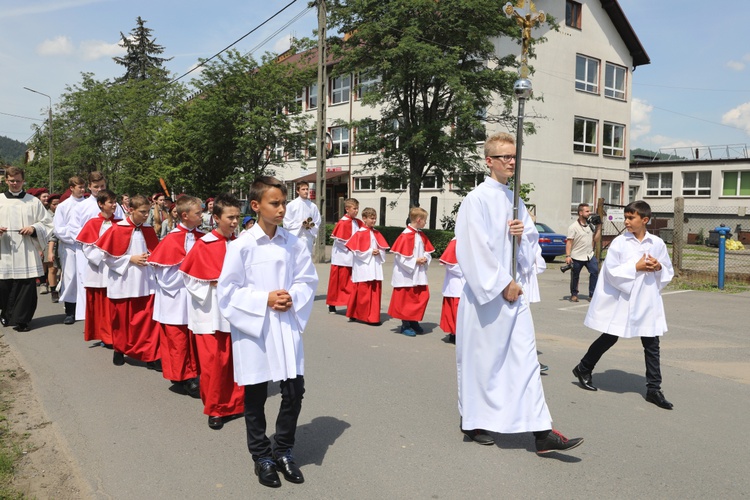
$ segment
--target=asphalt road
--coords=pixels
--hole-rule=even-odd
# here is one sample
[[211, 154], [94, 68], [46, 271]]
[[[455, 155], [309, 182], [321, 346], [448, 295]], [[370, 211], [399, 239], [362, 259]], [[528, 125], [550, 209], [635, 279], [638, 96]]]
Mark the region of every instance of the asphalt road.
[[[586, 443], [569, 453], [537, 457], [530, 434], [497, 436], [495, 447], [481, 447], [465, 439], [458, 429], [454, 346], [444, 343], [438, 326], [443, 270], [436, 264], [430, 270], [432, 296], [425, 320], [426, 334], [412, 339], [396, 333], [398, 322], [391, 319], [378, 328], [349, 322], [343, 314], [328, 315], [324, 302], [329, 267], [321, 264], [317, 304], [305, 335], [307, 388], [294, 453], [307, 481], [301, 485], [285, 483], [277, 491], [262, 487], [253, 474], [242, 419], [227, 423], [220, 432], [208, 429], [200, 401], [171, 392], [162, 376], [133, 363], [118, 368], [111, 363], [112, 352], [83, 342], [82, 323], [64, 327], [62, 305], [54, 305], [43, 295], [30, 333], [2, 332], [29, 374], [48, 417], [56, 425], [97, 499], [330, 498], [742, 498], [750, 495], [747, 416], [750, 412], [750, 339], [747, 326], [750, 292], [738, 295], [670, 290], [664, 296], [670, 330], [662, 340], [663, 390], [676, 409], [668, 412], [646, 402], [643, 356], [639, 340], [622, 340], [604, 356], [593, 377], [599, 392], [580, 390], [570, 371], [597, 334], [581, 325], [589, 303], [572, 304], [566, 300], [569, 278], [554, 267], [540, 277], [543, 302], [533, 306], [541, 361], [551, 367], [542, 380], [555, 427], [570, 437], [583, 436]], [[280, 398], [274, 385], [266, 409], [273, 423]], [[388, 307], [391, 256], [388, 257], [383, 311]]]

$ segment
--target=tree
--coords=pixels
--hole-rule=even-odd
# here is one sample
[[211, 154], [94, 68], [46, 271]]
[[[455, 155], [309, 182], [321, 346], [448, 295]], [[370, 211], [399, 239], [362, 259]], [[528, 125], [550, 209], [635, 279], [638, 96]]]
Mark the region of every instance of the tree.
[[298, 132], [307, 128], [302, 113], [297, 113], [295, 101], [298, 91], [311, 76], [311, 68], [304, 60], [298, 64], [278, 62], [272, 54], [266, 54], [259, 65], [253, 58], [231, 49], [227, 54], [206, 65], [198, 79], [191, 82], [199, 91], [191, 100], [175, 112], [175, 119], [164, 132], [161, 142], [165, 148], [164, 155], [176, 169], [176, 174], [184, 187], [199, 196], [205, 196], [234, 187], [240, 182], [249, 183], [255, 176], [272, 174], [271, 165], [283, 165], [283, 156], [274, 152], [282, 147], [287, 151], [300, 150], [304, 136]]
[[369, 87], [363, 98], [363, 104], [380, 107], [381, 119], [367, 124], [358, 138], [367, 150], [380, 152], [367, 162], [365, 168], [381, 170], [380, 184], [387, 188], [391, 182], [400, 185], [408, 183], [410, 206], [418, 206], [422, 179], [429, 174], [445, 178], [458, 173], [476, 172], [477, 166], [477, 140], [484, 140], [484, 126], [488, 121], [503, 124], [510, 130], [515, 129], [515, 119], [511, 110], [515, 72], [507, 70], [517, 65], [515, 54], [499, 57], [492, 39], [505, 36], [520, 41], [520, 29], [500, 11], [501, 4], [494, 0], [334, 0], [330, 13], [331, 25], [348, 36], [332, 42], [332, 53], [338, 61], [336, 70], [340, 72], [366, 72], [380, 77], [380, 82]]
[[130, 33], [130, 37], [127, 37], [120, 31], [121, 39], [120, 44], [128, 50], [124, 57], [114, 57], [113, 60], [126, 68], [125, 74], [118, 81], [134, 80], [144, 80], [150, 77], [157, 76], [164, 77], [167, 72], [162, 66], [173, 58], [161, 58], [156, 55], [164, 53], [164, 47], [155, 43], [156, 39], [151, 37], [152, 29], [144, 27], [146, 22], [140, 16], [136, 18], [137, 26]]

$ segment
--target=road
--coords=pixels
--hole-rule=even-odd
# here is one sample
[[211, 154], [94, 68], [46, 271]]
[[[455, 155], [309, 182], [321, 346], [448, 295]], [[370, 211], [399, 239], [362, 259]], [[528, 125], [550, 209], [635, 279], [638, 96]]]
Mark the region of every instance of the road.
[[[343, 499], [422, 498], [744, 498], [750, 491], [745, 423], [750, 407], [750, 338], [746, 329], [750, 293], [736, 295], [674, 290], [663, 295], [670, 329], [661, 344], [665, 396], [676, 405], [672, 412], [644, 402], [645, 382], [642, 348], [637, 340], [622, 340], [603, 358], [594, 375], [599, 392], [580, 390], [570, 371], [597, 334], [581, 325], [589, 303], [572, 304], [566, 300], [569, 275], [562, 275], [555, 266], [539, 277], [543, 302], [533, 305], [541, 361], [551, 367], [542, 380], [555, 427], [570, 437], [585, 436], [585, 444], [570, 453], [537, 457], [530, 434], [497, 436], [495, 447], [482, 447], [464, 439], [458, 428], [454, 347], [444, 342], [437, 324], [443, 270], [435, 264], [429, 271], [432, 296], [425, 320], [426, 334], [412, 339], [395, 332], [399, 322], [391, 319], [378, 328], [349, 322], [343, 314], [328, 315], [324, 302], [329, 267], [322, 264], [316, 306], [305, 336], [307, 390], [298, 429], [295, 455], [307, 479], [303, 485], [285, 483], [277, 491], [262, 487], [253, 474], [242, 419], [227, 423], [220, 432], [208, 429], [200, 401], [169, 391], [169, 381], [137, 364], [114, 367], [111, 351], [84, 343], [81, 324], [62, 326], [62, 308], [42, 296], [31, 333], [2, 332], [30, 376], [48, 418], [54, 422], [96, 499], [269, 498]], [[278, 387], [274, 386], [266, 408], [272, 423], [279, 404]], [[387, 309], [392, 256], [388, 257], [383, 311]]]

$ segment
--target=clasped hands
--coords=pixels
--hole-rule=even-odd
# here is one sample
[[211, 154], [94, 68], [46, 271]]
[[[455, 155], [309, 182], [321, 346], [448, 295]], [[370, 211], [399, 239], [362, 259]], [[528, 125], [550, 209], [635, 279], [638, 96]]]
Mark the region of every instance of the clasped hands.
[[292, 296], [285, 290], [282, 289], [270, 292], [269, 292], [267, 305], [274, 310], [280, 312], [284, 312], [289, 310], [292, 306]]
[[662, 267], [658, 260], [646, 253], [641, 258], [636, 264], [636, 271], [652, 272], [656, 272], [661, 271]]

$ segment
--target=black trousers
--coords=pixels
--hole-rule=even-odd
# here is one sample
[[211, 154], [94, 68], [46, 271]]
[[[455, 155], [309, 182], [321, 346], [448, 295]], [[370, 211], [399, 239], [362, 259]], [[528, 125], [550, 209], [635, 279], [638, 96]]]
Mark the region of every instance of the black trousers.
[[26, 279], [8, 279], [0, 280], [0, 304], [1, 314], [7, 325], [28, 325], [33, 318], [37, 305], [37, 297], [36, 278], [28, 278]]
[[245, 386], [244, 401], [244, 415], [246, 426], [248, 448], [254, 461], [263, 458], [278, 458], [291, 451], [294, 445], [297, 423], [305, 390], [303, 375], [295, 378], [282, 381], [280, 385], [282, 401], [276, 422], [276, 430], [273, 449], [270, 440], [266, 434], [266, 419], [264, 409], [268, 394], [268, 382]]
[[[660, 356], [659, 337], [640, 337], [644, 350], [646, 370], [647, 389], [652, 390], [660, 390], [662, 379], [660, 368]], [[616, 343], [619, 337], [604, 332], [599, 338], [592, 343], [587, 352], [581, 360], [580, 364], [584, 371], [592, 371], [604, 353]]]

